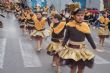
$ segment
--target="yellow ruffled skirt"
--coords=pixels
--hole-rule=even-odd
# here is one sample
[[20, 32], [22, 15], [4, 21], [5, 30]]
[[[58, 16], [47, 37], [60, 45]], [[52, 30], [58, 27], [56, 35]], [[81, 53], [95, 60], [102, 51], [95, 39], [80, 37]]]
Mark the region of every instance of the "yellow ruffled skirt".
[[105, 37], [109, 37], [109, 30], [102, 27], [101, 26], [98, 30], [98, 33], [99, 37], [103, 37], [101, 38]]
[[31, 36], [36, 37], [34, 36], [39, 36], [43, 37], [43, 38], [51, 35], [50, 30], [46, 29], [40, 31], [34, 30], [31, 34]]
[[40, 31], [34, 30], [31, 34], [31, 36], [35, 36], [33, 37], [38, 36], [44, 37], [44, 33], [42, 32], [45, 30]]
[[52, 42], [48, 45], [47, 50], [47, 54], [51, 55], [52, 56], [58, 53], [59, 49], [61, 49], [61, 43], [59, 42]]
[[67, 62], [65, 64], [69, 65], [67, 64], [74, 65], [72, 64], [78, 65], [76, 64], [81, 64], [85, 66], [88, 66], [90, 69], [93, 65], [94, 61], [94, 57], [95, 57], [93, 53], [85, 48], [73, 48], [66, 46], [65, 45], [65, 49], [59, 52], [58, 54], [61, 59], [66, 61]]
[[86, 49], [74, 49], [66, 46], [66, 49], [65, 49], [60, 52], [59, 51], [59, 56], [64, 59], [72, 59], [76, 61], [83, 60], [83, 61], [88, 60], [92, 60], [90, 59], [94, 58], [94, 54], [88, 50]]

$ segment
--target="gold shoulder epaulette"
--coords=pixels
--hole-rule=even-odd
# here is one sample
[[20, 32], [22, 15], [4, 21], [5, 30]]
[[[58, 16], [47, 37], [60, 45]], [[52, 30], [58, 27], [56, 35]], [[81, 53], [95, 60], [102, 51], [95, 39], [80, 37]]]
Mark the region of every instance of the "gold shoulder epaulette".
[[54, 33], [58, 34], [59, 33], [64, 29], [66, 22], [60, 22], [58, 26], [57, 24], [57, 27], [53, 28]]
[[77, 25], [76, 28], [80, 31], [84, 33], [90, 33], [90, 29], [89, 25], [85, 22], [82, 22], [80, 26]]
[[75, 22], [73, 21], [71, 21], [67, 23], [66, 26], [73, 27], [75, 27]]

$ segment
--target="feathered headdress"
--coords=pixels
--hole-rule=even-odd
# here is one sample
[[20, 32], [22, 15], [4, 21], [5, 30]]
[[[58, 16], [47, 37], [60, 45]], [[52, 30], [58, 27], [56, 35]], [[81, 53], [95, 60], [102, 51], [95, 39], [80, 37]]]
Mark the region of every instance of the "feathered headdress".
[[74, 11], [76, 9], [82, 8], [81, 7], [79, 2], [75, 2], [71, 4], [66, 4], [66, 9], [67, 7], [70, 11]]

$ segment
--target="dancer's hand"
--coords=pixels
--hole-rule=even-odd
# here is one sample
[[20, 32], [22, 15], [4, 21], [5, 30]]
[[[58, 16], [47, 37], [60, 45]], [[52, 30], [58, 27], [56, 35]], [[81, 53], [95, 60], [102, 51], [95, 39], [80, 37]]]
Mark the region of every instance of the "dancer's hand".
[[95, 51], [99, 52], [103, 52], [105, 51], [101, 49], [97, 49], [96, 47]]

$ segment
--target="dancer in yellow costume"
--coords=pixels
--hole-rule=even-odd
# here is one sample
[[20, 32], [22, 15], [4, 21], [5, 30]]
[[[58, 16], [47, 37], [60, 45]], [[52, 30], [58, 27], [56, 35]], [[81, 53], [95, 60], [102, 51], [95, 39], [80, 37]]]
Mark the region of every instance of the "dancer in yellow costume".
[[100, 28], [99, 26], [98, 33], [99, 39], [100, 39], [99, 43], [103, 48], [105, 39], [106, 38], [110, 37], [109, 36], [109, 32], [108, 25], [110, 21], [107, 17], [107, 12], [103, 12], [101, 17], [98, 19], [100, 23]]
[[52, 66], [56, 66], [57, 68], [57, 73], [60, 73], [60, 68], [59, 61], [60, 59], [58, 55], [58, 52], [62, 43], [63, 37], [64, 37], [64, 33], [66, 22], [62, 22], [62, 20], [61, 22], [62, 18], [59, 14], [55, 14], [53, 18], [52, 19], [51, 27], [52, 33], [51, 38], [51, 42], [48, 46], [47, 49], [47, 53], [52, 56], [53, 56], [53, 59]]
[[32, 14], [32, 10], [31, 9], [27, 9], [26, 20], [26, 29], [28, 33], [29, 31], [29, 35], [34, 29], [34, 21], [33, 21], [31, 16]]
[[24, 10], [22, 10], [22, 11], [19, 18], [20, 25], [20, 29], [21, 28], [23, 32], [25, 31], [24, 26], [25, 28], [25, 24], [26, 18], [24, 14]]
[[35, 37], [37, 42], [36, 47], [39, 52], [41, 49], [42, 42], [44, 37], [45, 37], [44, 33], [46, 21], [46, 18], [42, 17], [42, 13], [43, 12], [39, 11], [37, 12], [36, 12], [35, 16], [34, 14], [32, 18], [35, 24], [34, 27], [35, 25], [35, 32], [34, 30], [31, 34], [31, 36], [34, 36]]
[[44, 8], [44, 12], [48, 12], [49, 8], [47, 4]]
[[94, 61], [94, 57], [95, 57], [93, 53], [86, 48], [86, 44], [84, 42], [86, 37], [87, 39], [91, 45], [94, 50], [101, 52], [101, 50], [97, 49], [96, 50], [96, 46], [91, 36], [91, 32], [89, 27], [87, 23], [85, 22], [84, 21], [84, 11], [79, 8], [77, 8], [71, 12], [71, 15], [74, 15], [74, 20], [68, 23], [67, 22], [66, 28], [66, 32], [64, 40], [62, 44], [63, 48], [62, 46], [62, 50], [60, 50], [59, 55], [59, 56], [63, 61], [65, 65], [69, 65], [71, 70], [70, 73], [84, 73], [84, 70], [86, 66], [90, 68], [94, 67], [93, 66]]

